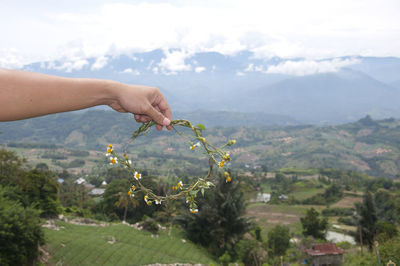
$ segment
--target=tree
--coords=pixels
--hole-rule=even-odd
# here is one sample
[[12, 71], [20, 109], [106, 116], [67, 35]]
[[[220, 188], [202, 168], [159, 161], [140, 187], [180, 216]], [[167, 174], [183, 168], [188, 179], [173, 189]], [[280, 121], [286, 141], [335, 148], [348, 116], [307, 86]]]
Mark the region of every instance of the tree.
[[38, 211], [30, 207], [24, 208], [20, 202], [10, 199], [7, 195], [13, 193], [7, 188], [0, 186], [0, 265], [32, 265], [39, 254], [39, 245], [44, 244], [44, 235], [42, 230]]
[[58, 190], [58, 186], [55, 174], [50, 171], [37, 169], [27, 170], [24, 164], [24, 160], [19, 158], [12, 152], [4, 150], [0, 150], [0, 185], [15, 187], [15, 193], [23, 207], [31, 206], [39, 210], [44, 217], [57, 215], [59, 213]]
[[325, 239], [325, 236], [328, 225], [328, 221], [325, 217], [321, 218], [319, 218], [319, 214], [314, 208], [310, 208], [312, 209], [307, 210], [306, 216], [301, 218], [301, 222], [303, 229], [303, 235], [306, 236], [312, 236], [315, 238]]
[[364, 196], [362, 205], [360, 206], [358, 211], [360, 215], [359, 226], [361, 227], [362, 237], [362, 242], [368, 244], [369, 249], [372, 250], [374, 240], [376, 232], [377, 226], [377, 220], [376, 209], [374, 200], [373, 196], [371, 192], [367, 192]]
[[135, 199], [125, 191], [121, 192], [118, 192], [118, 201], [114, 204], [119, 208], [124, 208], [123, 222], [126, 222], [127, 211], [129, 206], [137, 207], [139, 205], [139, 201], [136, 199]]
[[[141, 220], [144, 215], [150, 216], [151, 217], [156, 210], [163, 207], [153, 204], [149, 206], [143, 201], [144, 196], [143, 192], [134, 192], [134, 198], [137, 202], [137, 204], [129, 203], [127, 199], [129, 189], [131, 185], [129, 180], [123, 179], [115, 179], [107, 186], [103, 195], [103, 199], [99, 205], [97, 206], [98, 210], [96, 211], [101, 211], [109, 217], [117, 217], [122, 220], [125, 219], [129, 222], [136, 222]], [[151, 189], [157, 193], [156, 189], [157, 185], [151, 176], [142, 177], [142, 182], [146, 187]]]
[[290, 246], [290, 239], [289, 228], [284, 226], [278, 225], [275, 226], [275, 227], [268, 232], [268, 248], [273, 255], [275, 256], [279, 256], [284, 255], [286, 251]]
[[235, 245], [251, 227], [249, 220], [244, 216], [246, 206], [243, 194], [240, 190], [239, 182], [235, 181], [226, 184], [225, 178], [221, 176], [218, 180], [214, 189], [206, 191], [205, 196], [197, 198], [199, 206], [199, 212], [196, 214], [189, 214], [188, 210], [184, 210], [186, 214], [176, 219], [183, 227], [188, 238], [194, 242], [209, 248], [212, 253], [218, 257], [225, 253], [225, 251], [232, 251]]

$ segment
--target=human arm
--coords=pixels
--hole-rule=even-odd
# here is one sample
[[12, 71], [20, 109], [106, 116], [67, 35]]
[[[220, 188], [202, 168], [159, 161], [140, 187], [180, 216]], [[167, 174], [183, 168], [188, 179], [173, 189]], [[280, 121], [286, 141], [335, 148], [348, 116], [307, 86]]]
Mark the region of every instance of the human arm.
[[152, 120], [156, 122], [159, 130], [164, 126], [171, 129], [169, 125], [172, 118], [171, 110], [167, 102], [161, 93], [157, 88], [138, 85], [130, 85], [108, 80], [73, 78], [67, 78], [14, 70], [0, 69], [0, 106], [2, 110], [0, 113], [0, 121], [9, 121], [29, 118], [49, 114], [77, 110], [99, 105], [108, 105], [118, 112], [128, 112], [133, 113], [137, 122], [146, 122]]

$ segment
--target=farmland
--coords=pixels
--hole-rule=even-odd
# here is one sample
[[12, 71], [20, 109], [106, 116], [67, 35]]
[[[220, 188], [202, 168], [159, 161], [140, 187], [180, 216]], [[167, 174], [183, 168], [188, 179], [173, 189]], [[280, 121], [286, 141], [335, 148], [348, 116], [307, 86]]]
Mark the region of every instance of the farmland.
[[110, 224], [103, 226], [78, 225], [60, 221], [55, 224], [59, 230], [49, 229], [45, 228], [45, 232], [47, 244], [44, 248], [49, 254], [48, 263], [55, 265], [137, 265], [161, 263], [196, 263], [209, 264], [213, 261], [209, 256], [206, 251], [190, 242], [183, 239], [179, 231], [173, 229], [170, 237], [167, 232], [163, 231], [158, 235], [152, 235], [151, 233], [135, 229], [125, 224]]

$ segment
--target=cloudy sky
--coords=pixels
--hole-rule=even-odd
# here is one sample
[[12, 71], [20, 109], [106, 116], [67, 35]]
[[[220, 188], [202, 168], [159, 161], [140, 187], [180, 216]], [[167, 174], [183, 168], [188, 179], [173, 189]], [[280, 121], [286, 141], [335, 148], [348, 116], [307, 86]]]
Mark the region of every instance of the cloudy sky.
[[225, 54], [232, 54], [244, 50], [253, 51], [257, 57], [266, 58], [277, 56], [287, 58], [302, 57], [308, 60], [349, 55], [376, 56], [400, 56], [400, 1], [396, 0], [206, 0], [199, 1], [189, 0], [173, 0], [169, 1], [153, 0], [143, 1], [77, 0], [0, 0], [0, 67], [17, 67], [35, 61], [72, 57], [81, 58], [94, 56], [98, 58], [105, 54], [115, 54], [127, 52], [139, 52], [157, 49], [180, 48], [182, 56], [201, 51], [216, 51]]

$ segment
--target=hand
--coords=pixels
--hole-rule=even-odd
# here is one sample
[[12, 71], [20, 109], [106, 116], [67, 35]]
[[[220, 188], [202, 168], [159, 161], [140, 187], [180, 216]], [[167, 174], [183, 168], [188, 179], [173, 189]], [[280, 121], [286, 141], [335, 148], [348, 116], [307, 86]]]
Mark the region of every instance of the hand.
[[152, 120], [155, 120], [157, 130], [162, 130], [163, 125], [169, 130], [171, 130], [170, 122], [172, 119], [171, 109], [164, 97], [158, 89], [154, 87], [122, 84], [121, 82], [114, 86], [114, 90], [116, 93], [116, 99], [107, 105], [119, 112], [129, 112], [134, 114], [134, 117], [137, 122], [148, 122]]

